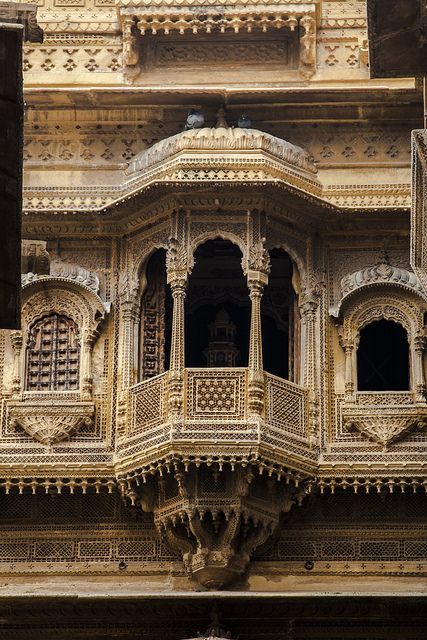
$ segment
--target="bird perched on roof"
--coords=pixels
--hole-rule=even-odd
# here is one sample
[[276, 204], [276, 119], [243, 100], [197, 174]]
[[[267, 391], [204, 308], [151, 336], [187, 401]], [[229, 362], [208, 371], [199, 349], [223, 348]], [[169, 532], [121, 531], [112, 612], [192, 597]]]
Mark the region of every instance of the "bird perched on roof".
[[248, 115], [246, 114], [242, 114], [239, 118], [237, 123], [239, 128], [251, 128], [252, 126], [252, 122]]
[[190, 109], [188, 113], [186, 123], [184, 129], [186, 130], [202, 128], [205, 121], [203, 113], [199, 110], [195, 109]]

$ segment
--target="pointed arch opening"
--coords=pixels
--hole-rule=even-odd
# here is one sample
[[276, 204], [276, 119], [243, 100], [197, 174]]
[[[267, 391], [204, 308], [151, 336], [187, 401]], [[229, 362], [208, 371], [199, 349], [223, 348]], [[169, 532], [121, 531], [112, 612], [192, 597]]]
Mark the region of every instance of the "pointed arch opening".
[[293, 263], [289, 255], [282, 248], [272, 248], [270, 252], [271, 270], [269, 276], [269, 282], [265, 289], [261, 306], [264, 369], [270, 373], [295, 382], [299, 382], [300, 370], [300, 316], [295, 289], [293, 283], [295, 274]]
[[242, 254], [240, 248], [228, 240], [216, 238], [199, 245], [194, 254], [195, 265], [189, 280], [186, 302], [185, 333], [185, 361], [187, 367], [215, 367], [248, 366], [248, 357], [250, 319], [250, 304], [247, 285], [241, 266]]
[[141, 299], [140, 316], [139, 357], [139, 382], [164, 372], [169, 366], [172, 325], [172, 296], [166, 278], [166, 250], [158, 249], [151, 255], [146, 264], [142, 276], [145, 285]]
[[403, 326], [391, 320], [381, 319], [368, 324], [361, 329], [359, 343], [357, 351], [357, 378], [359, 391], [408, 391], [410, 387], [409, 360], [409, 346], [407, 332]]

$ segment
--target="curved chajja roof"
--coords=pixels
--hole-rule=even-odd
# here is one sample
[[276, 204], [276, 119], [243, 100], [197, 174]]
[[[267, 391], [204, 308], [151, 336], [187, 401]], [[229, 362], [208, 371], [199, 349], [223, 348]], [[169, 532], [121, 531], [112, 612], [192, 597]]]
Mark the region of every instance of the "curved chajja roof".
[[170, 158], [176, 154], [188, 150], [194, 151], [225, 152], [257, 152], [262, 151], [279, 160], [301, 170], [315, 174], [317, 170], [312, 157], [302, 148], [270, 134], [254, 129], [218, 127], [219, 128], [204, 128], [185, 131], [160, 141], [138, 155], [129, 164], [126, 174], [132, 174], [142, 171]]

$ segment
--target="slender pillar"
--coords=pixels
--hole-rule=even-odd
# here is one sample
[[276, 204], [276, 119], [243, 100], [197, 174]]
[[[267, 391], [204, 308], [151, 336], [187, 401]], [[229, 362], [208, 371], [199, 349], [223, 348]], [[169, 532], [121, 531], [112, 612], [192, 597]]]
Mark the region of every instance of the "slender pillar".
[[424, 373], [423, 360], [424, 352], [426, 344], [426, 337], [424, 334], [420, 334], [414, 337], [414, 376], [415, 398], [416, 402], [426, 402], [426, 386]]
[[184, 306], [188, 276], [187, 227], [187, 220], [185, 212], [181, 210], [174, 214], [172, 221], [172, 234], [169, 240], [166, 260], [167, 266], [167, 281], [171, 288], [173, 303], [171, 346], [169, 382], [169, 410], [172, 418], [177, 419], [183, 415], [185, 350], [185, 310]]
[[314, 290], [308, 292], [303, 298], [300, 305], [301, 321], [304, 337], [304, 351], [303, 384], [308, 389], [309, 411], [308, 428], [310, 441], [314, 443], [317, 437], [319, 422], [319, 402], [316, 381], [316, 314], [318, 306], [318, 293]]
[[344, 384], [345, 396], [347, 401], [354, 401], [355, 397], [355, 381], [354, 377], [355, 363], [355, 351], [357, 347], [357, 341], [351, 336], [345, 336], [342, 332], [339, 336], [340, 344], [344, 351], [345, 355], [345, 375]]
[[117, 405], [117, 417], [116, 428], [119, 436], [124, 436], [129, 426], [128, 417], [129, 401], [128, 403], [129, 388], [136, 382], [135, 334], [139, 319], [139, 300], [137, 283], [132, 281], [128, 275], [128, 268], [125, 263], [122, 267], [123, 276], [119, 281], [119, 307], [121, 334], [121, 348], [119, 351], [119, 389]]
[[248, 364], [249, 372], [249, 410], [251, 415], [261, 415], [264, 408], [264, 382], [263, 363], [262, 342], [261, 319], [261, 300], [267, 276], [259, 272], [251, 272], [248, 282], [250, 301], [251, 299], [251, 318], [250, 329], [249, 360]]
[[21, 393], [22, 384], [21, 377], [21, 355], [23, 344], [23, 335], [21, 331], [13, 331], [10, 335], [12, 347], [14, 352], [13, 374], [12, 383], [12, 397], [16, 399], [20, 397]]
[[249, 415], [254, 417], [261, 416], [264, 410], [264, 379], [262, 345], [261, 314], [261, 301], [264, 288], [268, 281], [268, 275], [270, 271], [270, 263], [269, 254], [265, 246], [266, 240], [264, 235], [266, 224], [265, 214], [256, 211], [248, 213], [248, 246], [247, 279], [251, 304], [251, 317], [248, 367], [249, 371], [248, 392], [248, 403]]
[[84, 338], [84, 358], [82, 364], [83, 373], [82, 396], [82, 400], [91, 400], [92, 396], [93, 384], [92, 359], [92, 353], [94, 345], [98, 336], [98, 332], [93, 330], [88, 330]]
[[185, 332], [184, 317], [185, 309], [184, 305], [186, 294], [186, 281], [182, 279], [178, 278], [170, 281], [170, 285], [172, 293], [173, 306], [172, 334], [171, 338], [170, 371], [182, 371], [184, 367], [185, 339]]

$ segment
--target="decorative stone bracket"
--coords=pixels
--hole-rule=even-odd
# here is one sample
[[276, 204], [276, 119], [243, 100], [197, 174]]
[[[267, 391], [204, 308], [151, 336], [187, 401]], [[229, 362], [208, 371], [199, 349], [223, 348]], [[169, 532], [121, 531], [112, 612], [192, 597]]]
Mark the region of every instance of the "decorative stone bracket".
[[10, 426], [19, 426], [31, 437], [41, 443], [50, 447], [60, 441], [66, 440], [75, 433], [83, 425], [88, 426], [93, 425], [94, 403], [70, 401], [59, 398], [48, 402], [38, 401], [27, 401], [16, 403], [8, 403], [9, 420]]
[[294, 2], [284, 0], [280, 3], [254, 0], [246, 4], [238, 2], [229, 4], [222, 0], [218, 0], [213, 4], [208, 5], [200, 0], [185, 0], [174, 5], [164, 0], [149, 5], [140, 0], [120, 0], [118, 7], [118, 14], [123, 34], [123, 60], [126, 67], [137, 66], [139, 59], [138, 32], [142, 37], [148, 33], [153, 35], [162, 34], [167, 35], [173, 32], [183, 35], [186, 31], [195, 34], [204, 34], [247, 31], [248, 32], [287, 28], [293, 31], [300, 29], [300, 70], [307, 75], [313, 74], [316, 66], [316, 31], [320, 16], [320, 1], [304, 2]]
[[[356, 430], [372, 441], [380, 445], [385, 449], [394, 442], [402, 438], [411, 431], [417, 429], [425, 429], [427, 425], [427, 407], [419, 407], [408, 405], [399, 406], [379, 405], [365, 405], [349, 404], [343, 408], [343, 427], [345, 431], [351, 432]], [[385, 393], [383, 402], [387, 401]]]
[[248, 564], [252, 551], [268, 540], [278, 525], [281, 511], [288, 511], [296, 501], [301, 501], [305, 494], [303, 489], [282, 483], [275, 479], [261, 475], [253, 466], [235, 466], [231, 472], [217, 463], [210, 466], [205, 465], [186, 467], [181, 464], [176, 464], [173, 472], [153, 478], [141, 485], [125, 479], [121, 481], [123, 495], [142, 510], [154, 513], [155, 524], [167, 544], [176, 552], [181, 553], [187, 571], [205, 587], [213, 589], [221, 589], [243, 574]]

